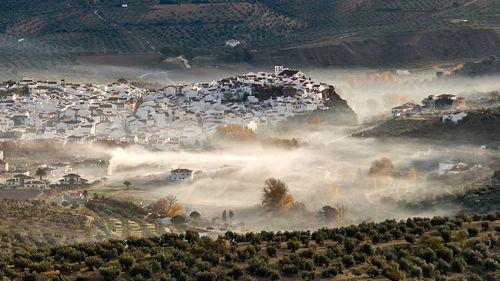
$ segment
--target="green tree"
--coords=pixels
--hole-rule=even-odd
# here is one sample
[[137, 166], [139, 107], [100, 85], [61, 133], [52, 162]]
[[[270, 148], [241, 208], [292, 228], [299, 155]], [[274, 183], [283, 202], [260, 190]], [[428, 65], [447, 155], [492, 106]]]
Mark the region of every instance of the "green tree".
[[128, 180], [126, 180], [122, 183], [126, 186], [127, 190], [128, 190], [131, 184], [132, 183]]
[[35, 174], [35, 175], [39, 177], [40, 180], [42, 180], [47, 174], [45, 169], [39, 167], [36, 171]]

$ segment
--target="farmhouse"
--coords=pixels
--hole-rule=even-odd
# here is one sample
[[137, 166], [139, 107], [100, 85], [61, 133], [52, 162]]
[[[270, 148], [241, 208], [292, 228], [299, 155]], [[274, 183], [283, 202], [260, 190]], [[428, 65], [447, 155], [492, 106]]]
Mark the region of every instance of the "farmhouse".
[[455, 124], [456, 124], [461, 120], [467, 116], [467, 113], [463, 112], [459, 112], [457, 113], [452, 113], [447, 115], [443, 115], [442, 118], [442, 122], [445, 123], [446, 121], [450, 121]]
[[190, 180], [193, 180], [193, 171], [189, 169], [183, 169], [179, 168], [171, 171], [170, 181]]
[[63, 179], [59, 180], [60, 185], [70, 185], [85, 184], [89, 181], [80, 177], [82, 176], [74, 173], [70, 173], [70, 174], [65, 175], [64, 174]]
[[420, 106], [414, 103], [406, 103], [402, 105], [392, 108], [392, 109], [391, 113], [393, 117], [396, 117], [401, 116], [405, 114], [410, 114], [418, 112], [420, 110]]
[[242, 43], [238, 40], [230, 39], [232, 40], [228, 40], [225, 42], [225, 46], [228, 47], [234, 48]]

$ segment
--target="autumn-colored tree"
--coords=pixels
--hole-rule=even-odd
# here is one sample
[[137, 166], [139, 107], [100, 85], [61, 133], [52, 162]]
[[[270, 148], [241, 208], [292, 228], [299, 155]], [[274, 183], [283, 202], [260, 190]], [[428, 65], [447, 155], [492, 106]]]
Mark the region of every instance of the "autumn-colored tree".
[[318, 127], [322, 125], [322, 123], [321, 119], [318, 114], [312, 114], [308, 116], [307, 121], [309, 125], [313, 126]]
[[414, 168], [410, 168], [408, 173], [408, 177], [413, 180], [416, 180], [417, 179], [417, 175], [415, 170]]
[[171, 209], [167, 212], [167, 216], [169, 217], [173, 217], [176, 216], [181, 215], [182, 211], [182, 206], [178, 205], [172, 205]]
[[252, 129], [248, 128], [244, 128], [235, 124], [230, 124], [226, 126], [220, 126], [216, 128], [216, 136], [221, 139], [226, 140], [236, 141], [257, 142], [259, 141], [259, 137]]
[[288, 188], [286, 184], [280, 180], [275, 178], [271, 178], [266, 180], [263, 190], [264, 194], [264, 198], [262, 202], [262, 205], [267, 212], [272, 212], [288, 210], [292, 207], [294, 200], [292, 196], [288, 192]]
[[272, 137], [267, 137], [264, 141], [263, 139], [263, 144], [266, 145], [277, 146], [285, 148], [294, 148], [298, 147], [298, 143], [296, 139], [295, 138], [289, 139], [280, 139]]
[[382, 158], [378, 160], [374, 160], [371, 165], [369, 172], [369, 175], [387, 176], [391, 176], [393, 171], [394, 167], [391, 160], [385, 157]]
[[356, 85], [356, 81], [355, 77], [349, 74], [347, 75], [348, 83], [351, 87], [357, 86]]
[[334, 199], [337, 198], [338, 198], [338, 186], [336, 184], [332, 184], [330, 187], [330, 191]]
[[[171, 217], [173, 217], [168, 214], [179, 214], [182, 209], [181, 207], [179, 212], [179, 209], [180, 205], [176, 205], [178, 200], [177, 200], [176, 196], [172, 195], [169, 195], [165, 197], [160, 199], [156, 202], [153, 205], [153, 209], [157, 216], [166, 215]], [[175, 208], [174, 212], [172, 212], [172, 210], [174, 206], [179, 206]]]

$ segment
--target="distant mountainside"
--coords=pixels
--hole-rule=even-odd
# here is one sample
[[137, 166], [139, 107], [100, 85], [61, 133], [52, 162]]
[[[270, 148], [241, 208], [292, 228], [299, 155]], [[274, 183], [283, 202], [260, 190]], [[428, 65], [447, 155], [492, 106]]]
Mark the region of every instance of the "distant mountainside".
[[[384, 1], [364, 0], [201, 0], [138, 0], [125, 1], [111, 0], [43, 0], [38, 1], [20, 0], [0, 2], [0, 66], [6, 67], [51, 69], [55, 65], [74, 64], [79, 56], [158, 53], [158, 64], [164, 57], [184, 55], [189, 58], [206, 56], [229, 62], [242, 61], [261, 63], [268, 61], [290, 60], [292, 56], [297, 64], [348, 65], [395, 64], [393, 53], [405, 63], [424, 62], [428, 60], [448, 60], [464, 58], [482, 58], [498, 54], [500, 22], [500, 2], [495, 0], [388, 0]], [[234, 49], [225, 47], [225, 42], [231, 39], [239, 40], [241, 44]], [[429, 48], [423, 47], [431, 43]]]

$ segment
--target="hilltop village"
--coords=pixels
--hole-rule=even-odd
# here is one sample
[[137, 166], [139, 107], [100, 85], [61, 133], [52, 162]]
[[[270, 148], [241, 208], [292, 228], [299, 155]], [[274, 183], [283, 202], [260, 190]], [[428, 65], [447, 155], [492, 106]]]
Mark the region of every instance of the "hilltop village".
[[0, 132], [3, 138], [15, 138], [23, 140], [53, 139], [74, 142], [89, 143], [100, 140], [138, 144], [159, 149], [175, 149], [181, 145], [193, 145], [202, 143], [207, 137], [214, 133], [217, 127], [232, 124], [250, 128], [256, 131], [274, 126], [290, 117], [317, 110], [327, 109], [324, 103], [334, 92], [333, 86], [313, 80], [297, 70], [293, 70], [277, 65], [273, 73], [261, 72], [244, 74], [207, 83], [198, 83], [168, 86], [160, 90], [148, 90], [136, 87], [126, 81], [105, 85], [67, 83], [63, 80], [59, 81], [36, 81], [29, 77], [17, 82], [4, 82], [0, 87], [0, 92], [4, 93], [0, 100]]

